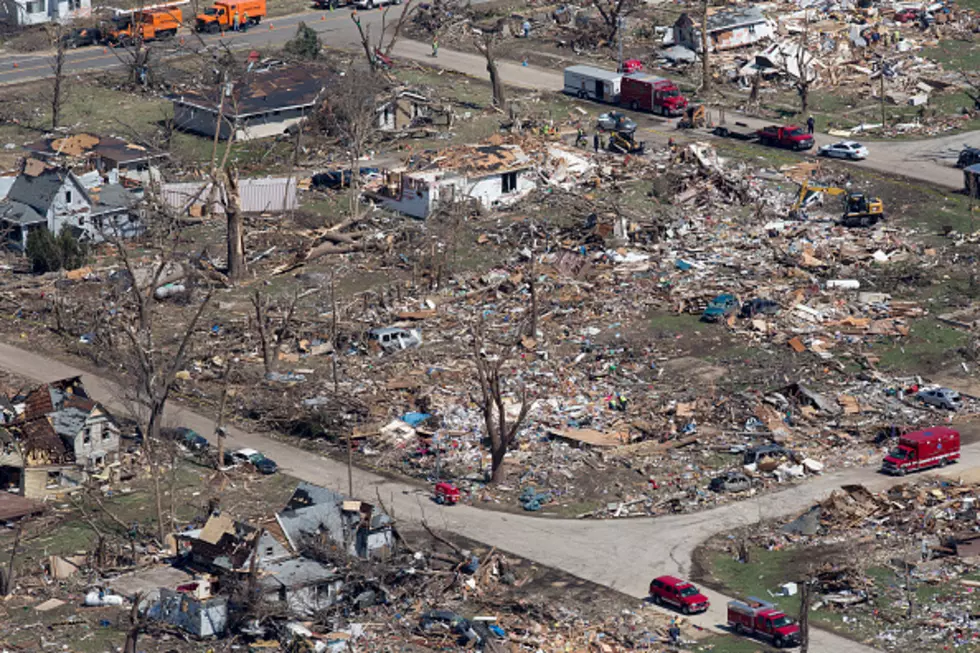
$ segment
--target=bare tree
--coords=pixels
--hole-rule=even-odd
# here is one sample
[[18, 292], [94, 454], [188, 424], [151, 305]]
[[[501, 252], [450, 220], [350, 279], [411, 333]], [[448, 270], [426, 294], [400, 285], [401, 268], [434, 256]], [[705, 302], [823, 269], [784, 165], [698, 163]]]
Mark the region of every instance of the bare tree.
[[811, 608], [812, 598], [811, 591], [813, 582], [811, 578], [806, 577], [799, 583], [800, 600], [800, 604], [798, 620], [799, 624], [801, 640], [800, 649], [800, 653], [808, 653], [809, 647], [809, 613]]
[[133, 603], [129, 615], [130, 625], [123, 649], [123, 653], [137, 653], [138, 636], [145, 631], [147, 624], [146, 618], [139, 613], [139, 605], [143, 597], [142, 592], [137, 592], [133, 598]]
[[370, 26], [363, 26], [356, 10], [351, 13], [351, 17], [357, 28], [362, 47], [372, 71], [376, 71], [383, 67], [382, 58], [390, 57], [394, 47], [404, 28], [417, 9], [414, 0], [408, 0], [403, 4], [401, 12], [393, 25], [387, 23], [388, 13], [392, 5], [387, 5], [382, 14], [380, 33], [376, 43], [372, 43]]
[[493, 94], [493, 105], [498, 108], [503, 109], [506, 103], [505, 89], [499, 73], [496, 59], [495, 46], [502, 32], [503, 21], [499, 21], [494, 28], [483, 30], [477, 36], [475, 43], [476, 47], [486, 59], [486, 68], [489, 76]]
[[816, 80], [817, 73], [813, 58], [809, 51], [809, 35], [810, 21], [809, 12], [805, 11], [803, 26], [794, 55], [794, 62], [796, 66], [794, 84], [800, 98], [802, 114], [807, 114], [809, 105], [809, 95], [811, 86]]
[[483, 415], [491, 452], [491, 470], [490, 483], [497, 483], [503, 480], [503, 469], [502, 465], [505, 455], [514, 443], [517, 434], [527, 415], [531, 405], [526, 387], [521, 386], [518, 393], [520, 404], [517, 416], [512, 421], [508, 417], [504, 399], [506, 391], [502, 374], [502, 369], [513, 353], [515, 347], [513, 343], [502, 346], [496, 355], [491, 355], [485, 350], [481, 324], [473, 332], [473, 358], [480, 387], [480, 396], [475, 399]]
[[603, 20], [606, 31], [606, 39], [611, 42], [616, 39], [622, 24], [622, 20], [635, 11], [642, 4], [637, 0], [593, 0], [593, 4]]
[[[129, 276], [128, 292], [136, 311], [135, 320], [122, 323], [128, 343], [128, 360], [137, 402], [145, 411], [144, 441], [151, 464], [160, 465], [155, 445], [159, 440], [165, 408], [176, 382], [176, 376], [183, 366], [197, 331], [197, 324], [210, 302], [211, 292], [207, 293], [189, 321], [175, 339], [176, 349], [170, 352], [164, 347], [156, 328], [154, 290], [160, 286], [166, 272], [174, 267], [173, 250], [153, 267], [149, 275], [138, 274], [124, 244], [114, 239], [116, 251]], [[166, 527], [159, 473], [153, 473], [158, 534], [160, 544], [166, 540]], [[168, 327], [174, 327], [172, 321], [168, 321]]]
[[252, 296], [253, 307], [255, 311], [256, 327], [259, 333], [260, 341], [265, 372], [266, 376], [275, 372], [277, 351], [279, 345], [288, 331], [299, 297], [298, 293], [294, 294], [290, 303], [284, 312], [280, 325], [272, 332], [270, 323], [268, 299], [263, 297], [257, 289]]
[[66, 37], [65, 26], [57, 22], [53, 30], [55, 43], [55, 52], [53, 56], [51, 66], [53, 76], [51, 94], [51, 129], [57, 129], [60, 125], [62, 107], [66, 89], [64, 75], [64, 69], [66, 50]]
[[378, 99], [384, 88], [376, 77], [360, 74], [352, 67], [344, 72], [325, 104], [328, 129], [336, 135], [346, 150], [351, 170], [350, 218], [354, 220], [358, 219], [359, 198], [361, 185], [360, 162], [371, 140], [377, 132], [377, 115], [376, 108]]

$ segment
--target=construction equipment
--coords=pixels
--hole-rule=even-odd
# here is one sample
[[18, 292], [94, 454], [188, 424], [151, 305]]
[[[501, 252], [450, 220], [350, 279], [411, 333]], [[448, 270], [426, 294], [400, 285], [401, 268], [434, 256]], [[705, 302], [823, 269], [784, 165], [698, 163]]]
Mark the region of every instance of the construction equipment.
[[801, 186], [799, 195], [791, 210], [791, 215], [799, 215], [801, 210], [806, 204], [811, 196], [817, 193], [822, 193], [832, 196], [842, 196], [844, 203], [844, 212], [840, 220], [840, 225], [848, 227], [865, 227], [872, 226], [884, 218], [884, 209], [882, 200], [877, 197], [873, 197], [860, 192], [838, 187], [810, 184], [808, 180], [804, 180]]
[[617, 131], [610, 135], [608, 145], [608, 151], [623, 154], [642, 154], [645, 150], [645, 143], [636, 141], [634, 132]]
[[677, 128], [682, 129], [704, 128], [706, 124], [706, 113], [704, 105], [689, 105], [683, 115], [677, 124]]
[[105, 37], [109, 42], [130, 45], [136, 42], [137, 38], [146, 41], [171, 38], [176, 35], [183, 18], [182, 11], [176, 7], [163, 7], [160, 8], [129, 12], [117, 16], [112, 19], [112, 27], [106, 32]]

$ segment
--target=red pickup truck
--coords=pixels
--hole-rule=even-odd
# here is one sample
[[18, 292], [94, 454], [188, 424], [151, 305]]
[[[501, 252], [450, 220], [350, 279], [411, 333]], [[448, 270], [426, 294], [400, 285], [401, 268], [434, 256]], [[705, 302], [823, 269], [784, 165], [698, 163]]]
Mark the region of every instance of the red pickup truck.
[[[814, 138], [802, 128], [795, 125], [776, 126], [772, 125], [759, 130], [751, 131], [745, 131], [733, 130], [723, 126], [716, 127], [712, 133], [718, 136], [734, 138], [747, 141], [758, 141], [761, 145], [780, 147], [795, 150], [804, 150], [811, 149], [814, 145]], [[736, 126], [749, 127], [743, 123], [736, 122]]]
[[814, 144], [814, 138], [803, 129], [795, 125], [788, 125], [784, 126], [770, 125], [756, 132], [760, 142], [763, 145], [776, 146], [788, 149], [799, 150], [811, 149]]

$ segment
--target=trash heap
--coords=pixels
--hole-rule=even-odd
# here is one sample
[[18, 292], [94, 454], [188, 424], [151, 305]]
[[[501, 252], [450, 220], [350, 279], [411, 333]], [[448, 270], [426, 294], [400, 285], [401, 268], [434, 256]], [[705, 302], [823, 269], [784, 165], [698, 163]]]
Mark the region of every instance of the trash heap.
[[845, 485], [788, 523], [756, 528], [745, 536], [749, 541], [771, 550], [798, 551], [816, 560], [809, 570], [816, 589], [812, 607], [816, 614], [835, 613], [848, 629], [874, 645], [890, 650], [931, 651], [942, 645], [971, 648], [977, 646], [979, 621], [976, 612], [976, 593], [980, 587], [980, 534], [977, 530], [979, 484], [960, 480], [924, 479], [892, 486], [883, 492], [873, 492], [862, 485]]

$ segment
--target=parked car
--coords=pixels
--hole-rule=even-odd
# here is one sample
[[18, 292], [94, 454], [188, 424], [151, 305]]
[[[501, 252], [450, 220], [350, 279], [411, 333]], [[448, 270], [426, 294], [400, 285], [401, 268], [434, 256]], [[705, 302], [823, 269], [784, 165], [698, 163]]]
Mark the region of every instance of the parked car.
[[752, 483], [748, 477], [738, 472], [731, 471], [715, 477], [709, 482], [709, 489], [716, 492], [741, 492], [751, 489]]
[[701, 320], [708, 322], [715, 322], [726, 318], [730, 315], [739, 310], [739, 302], [732, 294], [723, 294], [712, 299], [702, 314]]
[[173, 429], [173, 439], [193, 451], [204, 451], [208, 449], [210, 445], [209, 441], [192, 429], [185, 427], [180, 427]]
[[389, 352], [418, 347], [422, 344], [421, 332], [416, 329], [411, 330], [395, 327], [388, 327], [386, 328], [376, 328], [368, 332], [368, 338], [370, 343], [376, 343], [383, 351]]
[[966, 146], [962, 149], [959, 154], [956, 165], [957, 168], [965, 168], [980, 163], [980, 148]]
[[633, 133], [637, 128], [637, 124], [632, 119], [620, 112], [616, 111], [611, 111], [600, 115], [598, 119], [598, 127], [603, 130], [608, 131], [615, 131], [625, 133]]
[[743, 465], [749, 465], [754, 464], [765, 458], [792, 458], [793, 452], [777, 444], [771, 443], [753, 447], [747, 450], [743, 454]]
[[[351, 169], [346, 169], [342, 170], [333, 170], [315, 174], [311, 177], [311, 187], [318, 188], [337, 189], [350, 186], [353, 174]], [[362, 181], [380, 174], [380, 169], [372, 167], [363, 167], [359, 169], [359, 174]]]
[[896, 22], [903, 23], [915, 21], [920, 15], [920, 10], [912, 8], [905, 8], [895, 13], [894, 19]]
[[701, 593], [697, 587], [691, 583], [672, 576], [664, 576], [656, 577], [650, 584], [649, 593], [652, 601], [660, 605], [667, 604], [672, 606], [686, 614], [691, 614], [708, 611], [709, 605], [709, 599]]
[[922, 389], [916, 395], [920, 400], [927, 404], [948, 410], [956, 411], [961, 407], [962, 403], [959, 393], [947, 388], [932, 388], [930, 389]]
[[244, 448], [236, 451], [226, 452], [225, 457], [225, 465], [252, 464], [261, 474], [274, 474], [278, 469], [277, 464], [256, 450], [248, 448]]
[[852, 160], [862, 160], [867, 158], [869, 154], [867, 147], [855, 141], [843, 141], [822, 146], [818, 149], [818, 154], [826, 157], [847, 159]]
[[741, 305], [739, 316], [743, 318], [751, 318], [757, 315], [765, 314], [770, 315], [778, 313], [780, 307], [778, 303], [771, 300], [760, 298], [755, 298]]

